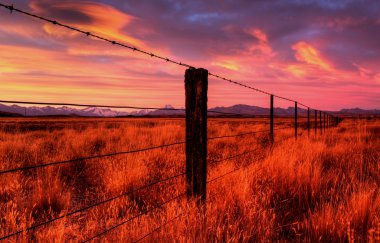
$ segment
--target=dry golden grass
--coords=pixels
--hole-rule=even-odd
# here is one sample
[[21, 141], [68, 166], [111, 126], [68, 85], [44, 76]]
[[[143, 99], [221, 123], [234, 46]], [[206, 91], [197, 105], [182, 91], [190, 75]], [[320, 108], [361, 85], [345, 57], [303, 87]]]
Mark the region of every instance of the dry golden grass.
[[[312, 129], [310, 139], [304, 129], [295, 142], [292, 129], [276, 131], [276, 144], [271, 147], [265, 134], [258, 134], [235, 138], [227, 138], [209, 141], [209, 161], [221, 159], [255, 149], [257, 152], [209, 165], [209, 180], [230, 171], [240, 169], [208, 184], [208, 196], [205, 215], [199, 212], [194, 203], [181, 197], [143, 216], [130, 221], [97, 239], [103, 242], [133, 242], [176, 216], [180, 216], [142, 240], [145, 241], [172, 242], [258, 242], [267, 241], [336, 242], [359, 241], [380, 242], [380, 207], [379, 182], [380, 120], [354, 120], [346, 119], [336, 128], [331, 128], [322, 135], [315, 136]], [[171, 147], [131, 154], [81, 161], [74, 163], [0, 175], [0, 237], [40, 222], [45, 221], [149, 183], [184, 172], [185, 163], [184, 144]], [[131, 119], [55, 118], [31, 119], [3, 118], [0, 122], [0, 171], [12, 168], [142, 148], [184, 140], [184, 121], [180, 119]], [[182, 176], [112, 201], [19, 235], [8, 238], [8, 242], [51, 242], [82, 241], [108, 228], [155, 207], [185, 191], [185, 182]], [[267, 125], [263, 119], [209, 119], [209, 137], [267, 129]], [[286, 121], [279, 119], [278, 126], [286, 125]]]

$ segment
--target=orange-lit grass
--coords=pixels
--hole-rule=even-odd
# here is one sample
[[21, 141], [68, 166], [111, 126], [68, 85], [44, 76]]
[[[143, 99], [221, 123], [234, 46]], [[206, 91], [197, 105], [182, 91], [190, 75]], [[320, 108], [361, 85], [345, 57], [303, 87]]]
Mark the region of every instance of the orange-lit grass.
[[[137, 240], [155, 228], [178, 215], [183, 215], [143, 240], [148, 241], [233, 241], [316, 241], [379, 240], [380, 199], [378, 195], [379, 171], [379, 140], [380, 124], [378, 120], [367, 121], [345, 120], [339, 127], [330, 129], [322, 136], [314, 136], [313, 129], [309, 140], [306, 131], [301, 131], [296, 142], [293, 138], [293, 129], [276, 131], [276, 144], [272, 149], [265, 134], [248, 135], [243, 137], [214, 140], [209, 142], [209, 161], [218, 160], [256, 148], [257, 152], [217, 163], [210, 163], [208, 176], [209, 180], [240, 167], [241, 169], [209, 184], [205, 219], [193, 202], [189, 202], [183, 197], [126, 224], [106, 234], [101, 240], [128, 242]], [[0, 236], [58, 216], [119, 194], [137, 187], [184, 172], [184, 145], [177, 145], [172, 147], [132, 154], [91, 160], [0, 176]], [[180, 119], [82, 119], [78, 118], [54, 119], [2, 119], [0, 127], [0, 170], [55, 161], [142, 148], [184, 140], [184, 121]], [[185, 188], [184, 178], [177, 178], [69, 217], [57, 221], [46, 227], [41, 227], [26, 234], [10, 238], [10, 242], [29, 241], [82, 241], [114, 225], [152, 208], [183, 192]], [[249, 132], [268, 128], [263, 119], [209, 119], [209, 137]]]

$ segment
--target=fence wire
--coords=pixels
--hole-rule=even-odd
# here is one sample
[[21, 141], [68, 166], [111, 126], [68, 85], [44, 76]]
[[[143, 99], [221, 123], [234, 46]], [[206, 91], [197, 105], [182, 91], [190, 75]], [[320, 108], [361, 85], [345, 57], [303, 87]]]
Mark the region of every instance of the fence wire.
[[2, 171], [0, 171], [0, 175], [10, 173], [40, 168], [51, 166], [62, 165], [66, 164], [73, 163], [85, 160], [90, 160], [98, 158], [102, 158], [120, 155], [130, 154], [135, 153], [158, 149], [177, 145], [185, 144], [187, 142], [185, 141], [181, 142], [178, 142], [167, 144], [150, 147], [139, 149], [120, 152], [105, 154], [79, 158], [68, 160], [63, 161], [53, 162], [42, 164], [11, 169]]
[[107, 199], [96, 203], [77, 210], [72, 211], [63, 215], [49, 220], [42, 223], [39, 223], [22, 230], [17, 231], [9, 234], [5, 236], [0, 237], [0, 240], [4, 240], [16, 235], [28, 232], [29, 231], [34, 230], [42, 226], [45, 226], [54, 222], [61, 219], [66, 218], [79, 213], [86, 211], [90, 209], [104, 204], [126, 196], [161, 183], [167, 181], [177, 178], [178, 178], [185, 175], [185, 173], [181, 173], [173, 176], [150, 183], [136, 189], [135, 189], [125, 192], [113, 197]]
[[[115, 45], [152, 57], [171, 63], [189, 68], [196, 68], [193, 66], [180, 61], [176, 61], [170, 58], [161, 56], [152, 52], [147, 51], [128, 44], [109, 39], [109, 38], [92, 33], [89, 31], [84, 30], [71, 26], [62, 23], [55, 20], [51, 19], [35, 14], [16, 8], [12, 5], [7, 5], [0, 2], [0, 7], [10, 10], [10, 13], [17, 12], [27, 16], [47, 22], [51, 24], [65, 28], [82, 34], [85, 36], [97, 39], [112, 44], [110, 45]], [[208, 75], [228, 82], [251, 90], [271, 96], [272, 95], [280, 99], [292, 102], [297, 102], [296, 100], [288, 98], [268, 92], [263, 90], [231, 79], [209, 72]], [[307, 108], [312, 108], [299, 102], [297, 103]]]

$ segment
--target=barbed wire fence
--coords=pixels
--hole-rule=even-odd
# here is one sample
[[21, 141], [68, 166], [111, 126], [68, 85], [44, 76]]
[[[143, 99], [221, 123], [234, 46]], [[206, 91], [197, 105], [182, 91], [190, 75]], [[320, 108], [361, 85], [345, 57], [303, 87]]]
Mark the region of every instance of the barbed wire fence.
[[[186, 196], [189, 201], [196, 201], [199, 208], [204, 207], [208, 199], [206, 195], [206, 188], [208, 184], [232, 174], [246, 167], [241, 166], [211, 179], [207, 179], [207, 166], [229, 160], [234, 159], [257, 152], [257, 150], [250, 150], [220, 159], [208, 161], [207, 157], [208, 153], [207, 148], [208, 141], [230, 138], [235, 138], [258, 134], [269, 134], [271, 146], [273, 147], [275, 131], [294, 128], [294, 137], [298, 138], [299, 128], [307, 129], [309, 137], [313, 126], [315, 137], [319, 128], [321, 134], [328, 128], [338, 125], [342, 119], [328, 112], [312, 108], [293, 99], [274, 94], [211, 72], [205, 69], [195, 67], [184, 62], [175, 60], [123, 43], [47, 18], [16, 8], [12, 5], [8, 5], [0, 3], [0, 7], [7, 9], [11, 13], [16, 12], [84, 35], [123, 48], [176, 65], [187, 68], [185, 72], [185, 86], [186, 108], [182, 109], [170, 108], [127, 106], [120, 106], [70, 103], [40, 102], [9, 100], [0, 100], [0, 103], [30, 105], [42, 105], [107, 108], [164, 111], [177, 111], [184, 115], [186, 120], [186, 137], [185, 141], [180, 141], [132, 150], [83, 157], [60, 161], [43, 162], [39, 164], [15, 168], [9, 168], [0, 172], [0, 176], [25, 171], [40, 169], [55, 166], [63, 166], [79, 162], [128, 154], [132, 154], [182, 145], [186, 146], [186, 165], [185, 170], [170, 176], [156, 180], [131, 190], [126, 191], [75, 210], [70, 210], [64, 214], [43, 222], [36, 223], [28, 227], [0, 236], [0, 240], [5, 240], [18, 235], [26, 234], [43, 226], [47, 226], [56, 221], [76, 215], [126, 196], [160, 184], [184, 177], [186, 181], [186, 190], [152, 208], [144, 210], [134, 216], [107, 228], [86, 239], [86, 242], [98, 238], [131, 221]], [[255, 117], [255, 114], [226, 112], [207, 109], [208, 89], [208, 76], [223, 80], [230, 84], [236, 85], [269, 96], [270, 109], [269, 122], [269, 129], [211, 137], [207, 136], [207, 121], [209, 117]], [[294, 103], [294, 125], [275, 128], [274, 98], [280, 99]], [[145, 238], [182, 216], [186, 215], [190, 211], [184, 211], [159, 226], [152, 231], [138, 239], [136, 242]], [[307, 109], [307, 123], [298, 123], [298, 105]], [[314, 109], [314, 125], [312, 125], [311, 113]]]

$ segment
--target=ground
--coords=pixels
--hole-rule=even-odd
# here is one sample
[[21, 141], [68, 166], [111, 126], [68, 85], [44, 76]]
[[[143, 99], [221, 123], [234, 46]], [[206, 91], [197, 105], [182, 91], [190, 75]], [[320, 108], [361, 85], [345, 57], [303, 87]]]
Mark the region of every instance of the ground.
[[[198, 242], [285, 241], [317, 242], [380, 241], [380, 206], [379, 183], [380, 119], [346, 119], [336, 127], [329, 128], [322, 134], [312, 128], [309, 135], [302, 118], [298, 138], [294, 140], [294, 132], [290, 118], [275, 118], [275, 143], [271, 145], [268, 133], [269, 124], [267, 119], [210, 118], [208, 124], [209, 138], [257, 131], [261, 132], [234, 137], [209, 140], [207, 199], [205, 209], [199, 209], [194, 201], [183, 195], [185, 188], [185, 145], [181, 144], [152, 150], [88, 159], [78, 158], [115, 153], [185, 141], [184, 119], [177, 118], [0, 118], [0, 171], [29, 166], [70, 160], [66, 163], [0, 174], [0, 237], [37, 225], [34, 229], [19, 233], [6, 239], [11, 242], [31, 241], [48, 242], [83, 241], [104, 232], [95, 239], [124, 242], [143, 241], [194, 241]], [[46, 225], [37, 224], [60, 217]], [[152, 186], [136, 190], [148, 184]], [[114, 200], [103, 202], [115, 196]], [[87, 208], [100, 202], [104, 203]]]

